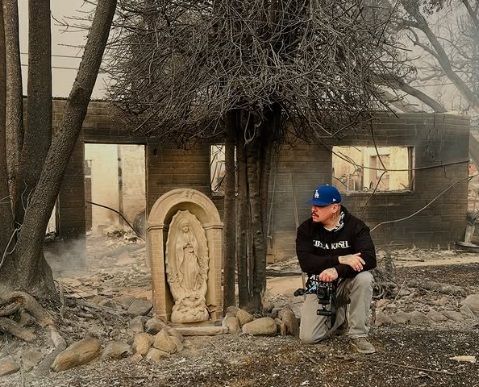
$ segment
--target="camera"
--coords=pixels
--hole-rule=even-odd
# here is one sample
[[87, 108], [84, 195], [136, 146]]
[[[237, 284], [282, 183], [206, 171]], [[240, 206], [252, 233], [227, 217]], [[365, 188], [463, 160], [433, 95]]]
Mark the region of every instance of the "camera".
[[319, 315], [331, 317], [332, 323], [333, 325], [335, 320], [336, 312], [336, 307], [335, 303], [336, 299], [336, 282], [327, 282], [319, 281], [316, 276], [309, 276], [308, 280], [307, 280], [305, 289], [298, 289], [294, 292], [294, 296], [300, 296], [306, 294], [316, 294], [318, 300], [318, 304], [322, 306], [317, 310], [317, 314]]

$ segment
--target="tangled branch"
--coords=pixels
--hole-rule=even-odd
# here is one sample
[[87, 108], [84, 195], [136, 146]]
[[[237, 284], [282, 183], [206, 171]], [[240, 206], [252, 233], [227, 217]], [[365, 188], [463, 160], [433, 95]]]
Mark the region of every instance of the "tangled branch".
[[308, 138], [310, 128], [325, 136], [333, 136], [331, 127], [349, 128], [351, 120], [358, 121], [372, 108], [382, 106], [382, 96], [374, 82], [380, 74], [400, 75], [402, 66], [397, 49], [389, 36], [389, 11], [366, 0], [242, 0], [203, 1], [181, 0], [147, 0], [141, 1], [123, 0], [120, 6], [115, 25], [115, 33], [110, 43], [108, 70], [113, 80], [109, 95], [135, 123], [136, 131], [183, 143], [192, 138], [203, 138], [222, 134], [224, 118], [229, 111], [244, 111], [255, 125], [246, 125], [244, 136], [249, 139], [257, 135], [257, 130], [274, 104], [279, 104], [285, 122], [292, 123], [286, 128], [301, 138]]

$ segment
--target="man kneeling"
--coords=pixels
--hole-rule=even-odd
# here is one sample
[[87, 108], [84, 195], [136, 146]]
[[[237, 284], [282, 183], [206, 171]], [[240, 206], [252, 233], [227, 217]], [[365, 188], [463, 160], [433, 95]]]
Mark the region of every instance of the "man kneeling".
[[337, 283], [336, 304], [337, 309], [335, 323], [331, 325], [331, 317], [317, 314], [317, 310], [321, 308], [316, 294], [307, 294], [301, 311], [300, 340], [306, 343], [316, 343], [335, 334], [347, 333], [354, 348], [361, 353], [375, 353], [375, 348], [367, 339], [369, 329], [368, 323], [372, 293], [373, 276], [369, 271], [376, 266], [375, 248], [370, 235], [369, 228], [359, 219], [350, 214], [345, 207], [341, 205], [341, 195], [335, 187], [323, 184], [315, 190], [312, 201], [311, 217], [299, 226], [297, 232], [296, 249], [300, 267], [309, 277], [314, 276], [320, 281]]

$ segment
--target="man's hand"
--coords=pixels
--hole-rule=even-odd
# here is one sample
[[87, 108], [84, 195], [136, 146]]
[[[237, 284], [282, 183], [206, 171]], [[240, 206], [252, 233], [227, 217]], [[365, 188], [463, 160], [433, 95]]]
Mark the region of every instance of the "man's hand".
[[337, 257], [340, 264], [344, 264], [349, 266], [354, 270], [358, 272], [362, 271], [365, 264], [365, 261], [360, 257], [361, 253], [356, 253], [354, 254]]
[[323, 282], [331, 282], [337, 279], [338, 277], [338, 273], [336, 269], [334, 268], [328, 268], [319, 274], [318, 279]]

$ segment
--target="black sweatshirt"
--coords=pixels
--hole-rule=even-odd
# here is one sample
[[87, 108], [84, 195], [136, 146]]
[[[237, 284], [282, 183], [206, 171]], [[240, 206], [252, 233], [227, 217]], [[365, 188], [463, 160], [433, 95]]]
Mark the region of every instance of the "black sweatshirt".
[[329, 231], [325, 229], [321, 223], [314, 223], [311, 218], [302, 223], [297, 229], [296, 250], [300, 266], [303, 272], [307, 273], [308, 275], [319, 274], [324, 270], [333, 267], [338, 271], [339, 278], [348, 278], [353, 277], [359, 273], [355, 271], [348, 265], [338, 263], [338, 257], [341, 256], [361, 252], [361, 257], [365, 262], [363, 270], [370, 270], [376, 267], [376, 257], [375, 248], [370, 235], [369, 229], [364, 222], [349, 213], [345, 207], [341, 206], [341, 211], [344, 212], [344, 223], [343, 227], [337, 230]]

